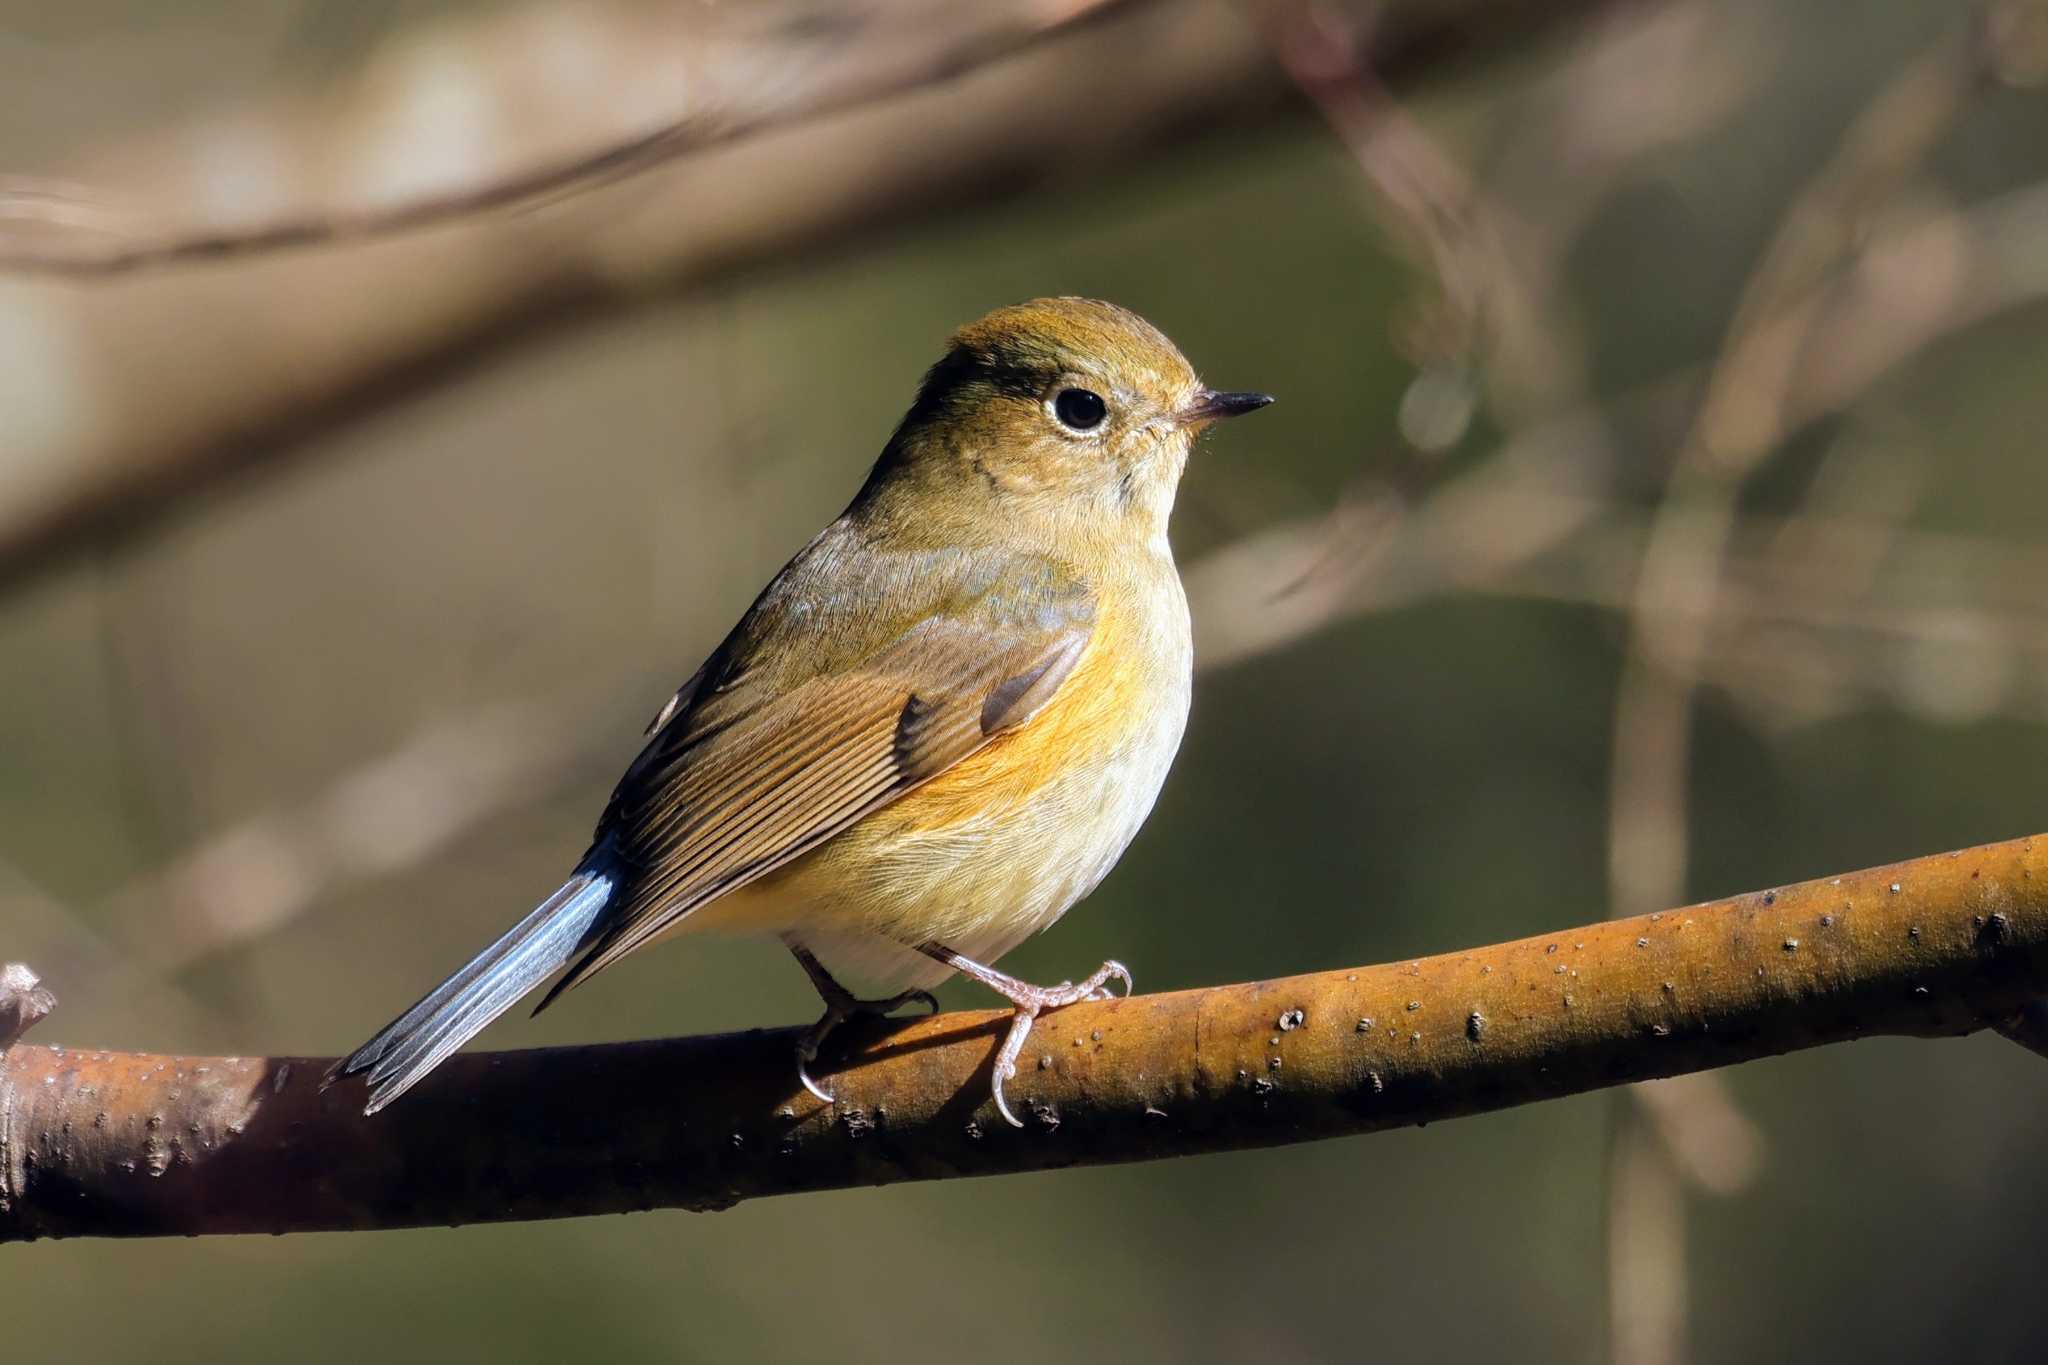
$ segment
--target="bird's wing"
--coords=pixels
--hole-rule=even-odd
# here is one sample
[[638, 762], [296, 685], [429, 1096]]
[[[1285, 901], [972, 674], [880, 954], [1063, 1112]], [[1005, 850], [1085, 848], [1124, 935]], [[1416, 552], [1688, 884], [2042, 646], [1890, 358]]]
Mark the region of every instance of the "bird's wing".
[[689, 911], [782, 865], [966, 758], [996, 735], [1026, 723], [1056, 692], [1086, 647], [1094, 620], [1094, 599], [1085, 586], [1051, 562], [1032, 556], [886, 552], [839, 553], [828, 532], [777, 578], [723, 646], [672, 703], [653, 738], [622, 780], [598, 829], [598, 842], [621, 869], [618, 894], [581, 958], [541, 1005], [649, 940]]

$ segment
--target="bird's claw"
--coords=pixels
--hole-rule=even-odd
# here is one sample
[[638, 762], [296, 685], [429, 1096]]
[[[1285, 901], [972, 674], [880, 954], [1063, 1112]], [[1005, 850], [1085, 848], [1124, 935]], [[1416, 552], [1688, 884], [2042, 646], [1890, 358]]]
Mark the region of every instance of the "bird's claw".
[[818, 1085], [808, 1073], [807, 1064], [810, 1059], [800, 1057], [797, 1068], [798, 1077], [804, 1089], [821, 1102], [828, 1105], [836, 1103], [835, 1096]]
[[885, 1000], [859, 1000], [848, 994], [841, 998], [828, 999], [825, 1013], [797, 1041], [797, 1074], [802, 1087], [820, 1101], [828, 1105], [836, 1102], [834, 1095], [823, 1088], [809, 1075], [808, 1066], [818, 1058], [824, 1039], [851, 1017], [866, 1015], [885, 1018], [896, 1010], [912, 1003], [923, 1003], [930, 1014], [937, 1014], [939, 1005], [931, 991], [911, 988]]
[[[1000, 1115], [1010, 1126], [1021, 1129], [1026, 1125], [1012, 1113], [1007, 1104], [1002, 1089], [1002, 1078], [998, 1076], [993, 1085], [993, 1099]], [[1014, 1076], [1014, 1067], [1011, 1072]]]
[[1065, 981], [1054, 987], [1038, 987], [1000, 977], [1002, 984], [984, 979], [985, 983], [1010, 999], [1015, 1007], [1010, 1029], [992, 1067], [992, 1095], [999, 1114], [1013, 1127], [1021, 1128], [1025, 1126], [1009, 1108], [1003, 1090], [1004, 1082], [1016, 1077], [1016, 1063], [1039, 1012], [1079, 1002], [1117, 998], [1107, 984], [1113, 980], [1122, 982], [1127, 997], [1134, 984], [1131, 974], [1121, 963], [1111, 959], [1079, 985]]
[[1008, 1032], [991, 1065], [993, 1101], [1004, 1120], [1014, 1127], [1024, 1126], [1008, 1106], [1003, 1090], [1004, 1082], [1016, 1076], [1016, 1064], [1038, 1013], [1086, 1000], [1114, 998], [1107, 987], [1110, 980], [1122, 981], [1127, 996], [1134, 984], [1130, 971], [1119, 962], [1110, 959], [1079, 985], [1067, 981], [1053, 987], [1042, 987], [1023, 982], [967, 957], [935, 940], [919, 945], [919, 951], [996, 992], [1012, 1003], [1014, 1011]]
[[[1128, 997], [1135, 986], [1130, 972], [1119, 962], [1110, 959], [1091, 981], [1098, 981], [1084, 998], [1090, 1001], [1108, 1000]], [[1113, 991], [1108, 983], [1113, 980], [1122, 982], [1123, 990], [1121, 995]]]

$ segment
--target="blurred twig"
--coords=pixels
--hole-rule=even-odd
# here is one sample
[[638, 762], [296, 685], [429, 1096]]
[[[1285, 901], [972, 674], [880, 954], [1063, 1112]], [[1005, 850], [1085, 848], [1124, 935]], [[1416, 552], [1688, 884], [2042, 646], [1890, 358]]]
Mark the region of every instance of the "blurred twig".
[[[797, 120], [823, 116], [911, 88], [951, 79], [1022, 50], [1045, 37], [1133, 0], [1084, 0], [979, 6], [979, 23], [948, 23], [947, 7], [922, 0], [898, 0], [898, 4], [831, 14], [761, 13], [761, 7], [745, 7], [741, 23], [710, 10], [694, 78], [675, 82], [676, 114], [639, 134], [471, 185], [453, 186], [393, 203], [361, 208], [331, 207], [310, 214], [212, 230], [164, 229], [106, 207], [87, 186], [0, 182], [0, 225], [12, 218], [35, 223], [47, 230], [19, 241], [0, 233], [0, 272], [95, 276], [391, 234], [535, 202], [640, 173], [696, 151]], [[836, 60], [850, 50], [860, 61]]]
[[[1949, 44], [1909, 65], [1852, 124], [1833, 160], [1793, 204], [1740, 296], [1697, 416], [1679, 452], [1639, 561], [1614, 715], [1608, 868], [1615, 915], [1682, 899], [1689, 858], [1687, 820], [1693, 709], [1736, 521], [1737, 497], [1745, 479], [1785, 439], [1790, 388], [1821, 316], [1822, 283], [1848, 254], [1876, 209], [1895, 192], [1962, 109], [1983, 65], [1972, 44]], [[1684, 1213], [1676, 1154], [1689, 1130], [1708, 1125], [1756, 1136], [1717, 1078], [1702, 1076], [1672, 1093], [1616, 1111], [1617, 1145], [1609, 1192], [1611, 1358], [1616, 1365], [1674, 1365], [1685, 1358]], [[1659, 1150], [1639, 1140], [1645, 1126], [1671, 1133]], [[1643, 1284], [1643, 1267], [1658, 1267], [1671, 1283], [1657, 1288]]]
[[1021, 1081], [1033, 1121], [1020, 1133], [995, 1122], [984, 1074], [1003, 1014], [950, 1014], [859, 1033], [834, 1082], [841, 1102], [821, 1106], [794, 1084], [794, 1029], [662, 1042], [458, 1057], [395, 1109], [365, 1120], [353, 1085], [321, 1089], [325, 1059], [168, 1057], [17, 1045], [0, 1063], [0, 1240], [69, 1235], [155, 1235], [384, 1227], [566, 1216], [668, 1206], [713, 1210], [767, 1194], [1147, 1159], [1383, 1130], [1878, 1034], [1945, 1036], [1987, 1028], [2048, 986], [2048, 837], [1977, 848], [1786, 888], [1414, 962], [1071, 1007], [1040, 1022], [1044, 1058]]
[[[1273, 106], [1278, 84], [1234, 6], [1208, 0], [1116, 6], [1091, 23], [964, 73], [927, 60], [935, 50], [986, 54], [990, 43], [957, 35], [1045, 27], [1063, 9], [1006, 3], [945, 9], [945, 21], [873, 28], [864, 43], [819, 41], [815, 62], [788, 69], [722, 64], [717, 43], [655, 42], [635, 25], [645, 13], [538, 5], [623, 69], [583, 73], [502, 54], [526, 49], [481, 22], [457, 49], [490, 120], [466, 131], [495, 157], [558, 129], [532, 129], [507, 111], [547, 110], [554, 124], [599, 125], [664, 93], [684, 58], [703, 67], [702, 101], [817, 108], [820, 94], [863, 82], [871, 58], [898, 75], [922, 69], [951, 80], [697, 150], [656, 174], [571, 197], [546, 214], [482, 214], [440, 231], [394, 235], [343, 250], [238, 256], [231, 268], [131, 272], [92, 288], [0, 279], [19, 350], [55, 372], [3, 390], [21, 434], [0, 457], [0, 578], [30, 570], [70, 545], [178, 504], [179, 496], [372, 415], [459, 372], [603, 313], [697, 284], [742, 264], [789, 259], [881, 224], [1020, 189], [1184, 131], [1192, 121]], [[127, 198], [218, 211], [206, 186], [174, 180], [155, 194], [135, 188], [216, 158], [259, 206], [393, 195], [407, 187], [402, 87], [357, 99], [347, 119], [312, 116], [289, 101], [230, 111], [120, 147], [106, 175], [71, 169]], [[1379, 5], [1374, 47], [1379, 68], [1413, 79], [1449, 52], [1499, 44], [1598, 6], [1601, 0], [1399, 0]], [[362, 184], [366, 165], [386, 177]]]
[[[1613, 494], [1606, 478], [1615, 424], [1659, 426], [1700, 378], [1683, 371], [1633, 394], [1575, 407], [1522, 426], [1495, 451], [1411, 506], [1369, 495], [1328, 517], [1270, 527], [1211, 553], [1186, 571], [1204, 664], [1219, 667], [1287, 645], [1344, 617], [1400, 607], [1445, 590], [1547, 595], [1619, 608], [1633, 594], [1647, 526], [1639, 508]], [[1780, 440], [1850, 406], [1876, 381], [1940, 337], [2048, 297], [2039, 243], [2048, 232], [2048, 185], [2037, 185], [1927, 220], [1883, 225], [1862, 243], [1855, 262], [1757, 325], [1765, 333], [1797, 324], [1817, 329], [1784, 401]], [[1818, 560], [1792, 553], [1790, 541], [1748, 544], [1728, 562], [1759, 589], [1732, 602], [1676, 600], [1662, 606], [1733, 626], [1745, 611], [1904, 634], [1923, 627], [1906, 606], [1854, 602], [1849, 595], [1863, 579], [1842, 576], [1843, 559]], [[1848, 535], [1857, 538], [1859, 564], [1894, 542], [1901, 563], [1923, 556], [1946, 576], [1898, 572], [1896, 580], [1945, 582], [1998, 617], [2032, 568], [2029, 551], [1961, 537], [1887, 531], [1859, 518], [1739, 518], [1730, 533]], [[1545, 563], [1576, 545], [1583, 566], [1567, 574]]]
[[533, 800], [587, 753], [559, 706], [507, 702], [443, 718], [408, 737], [400, 746], [342, 775], [298, 809], [266, 812], [242, 821], [113, 894], [108, 911], [114, 932], [160, 971], [170, 972], [276, 932], [351, 883], [404, 871], [434, 857], [452, 842], [510, 804]]
[[[1414, 253], [1438, 296], [1407, 329], [1411, 358], [1422, 368], [1466, 367], [1483, 358], [1503, 367], [1517, 367], [1532, 355], [1555, 357], [1563, 350], [1553, 337], [1532, 345], [1541, 309], [1507, 247], [1517, 234], [1504, 209], [1394, 98], [1372, 67], [1371, 14], [1361, 20], [1325, 6], [1309, 5], [1283, 12], [1270, 41], [1284, 69], [1346, 147], [1374, 193], [1369, 201], [1391, 238]], [[1450, 445], [1459, 429], [1436, 444]]]
[[[1774, 583], [1736, 598], [1722, 583], [1738, 528], [1736, 497], [1744, 476], [1799, 425], [1836, 406], [1938, 333], [1981, 316], [1986, 292], [2008, 307], [2040, 292], [2032, 234], [2015, 237], [1984, 218], [1971, 225], [1995, 242], [1990, 269], [1968, 269], [1959, 215], [1874, 235], [1871, 222], [1959, 111], [1985, 66], [1975, 42], [1950, 44], [1909, 66], [1853, 124], [1836, 158], [1796, 202], [1746, 288], [1675, 465], [1666, 499], [1646, 525], [1608, 489], [1602, 452], [1614, 419], [1600, 406], [1542, 410], [1581, 393], [1570, 327], [1549, 287], [1574, 223], [1598, 190], [1554, 196], [1546, 233], [1504, 226], [1484, 195], [1372, 82], [1341, 27], [1311, 6], [1277, 44], [1284, 64], [1346, 143], [1403, 238], [1416, 242], [1439, 287], [1450, 353], [1480, 349], [1538, 418], [1497, 453], [1412, 505], [1393, 487], [1364, 490], [1314, 533], [1268, 532], [1214, 556], [1191, 573], [1210, 663], [1286, 641], [1336, 615], [1446, 586], [1513, 592], [1558, 576], [1541, 562], [1575, 548], [1594, 564], [1575, 580], [1629, 613], [1632, 640], [1617, 701], [1611, 873], [1617, 915], [1682, 897], [1685, 861], [1685, 781], [1693, 690], [1714, 670], [1754, 666], [1755, 653], [1709, 645], [1779, 611], [1770, 591], [1795, 592], [1806, 611], [1866, 629], [1885, 619], [1884, 607], [1851, 602], [1889, 553], [1903, 505], [1857, 528], [1865, 577], [1816, 570], [1802, 535], [1781, 533], [1764, 568]], [[1679, 1172], [1725, 1192], [1754, 1171], [1762, 1139], [1714, 1076], [1637, 1089], [1616, 1138], [1612, 1212], [1612, 1358], [1627, 1365], [1663, 1365], [1683, 1358], [1684, 1254]], [[1667, 106], [1675, 120], [1588, 118], [1643, 144], [1725, 105], [1726, 88], [1692, 99], [1647, 89], [1642, 57], [1691, 51], [1683, 5], [1631, 30], [1618, 26], [1598, 48], [1630, 51], [1630, 70], [1580, 82], [1587, 102]], [[1271, 593], [1274, 571], [1246, 571], [1276, 553], [1313, 567]], [[1596, 167], [1620, 164], [1582, 137], [1576, 154]], [[1626, 551], [1614, 553], [1614, 525], [1643, 526]], [[1517, 355], [1567, 358], [1549, 366], [1511, 363]], [[1902, 612], [1913, 631], [1928, 619]]]
[[1691, 704], [1736, 517], [1734, 500], [1744, 477], [1785, 439], [1794, 409], [1786, 398], [1823, 314], [1823, 281], [1853, 248], [1863, 226], [1958, 113], [1982, 66], [1975, 49], [1958, 43], [1915, 62], [1854, 122], [1835, 161], [1797, 201], [1742, 294], [1720, 356], [1712, 367], [1698, 417], [1679, 450], [1665, 501], [1652, 524], [1636, 580], [1629, 647], [1617, 703], [1610, 856], [1617, 912], [1670, 901], [1682, 893], [1686, 856], [1684, 787]]
[[160, 1026], [169, 1023], [184, 1031], [218, 1022], [207, 1004], [157, 970], [153, 963], [105, 935], [75, 907], [51, 895], [12, 864], [0, 858], [0, 922], [10, 937], [4, 951], [38, 962], [53, 978], [69, 982], [66, 993], [73, 1007], [88, 1015], [117, 1001], [128, 1010], [146, 1014]]

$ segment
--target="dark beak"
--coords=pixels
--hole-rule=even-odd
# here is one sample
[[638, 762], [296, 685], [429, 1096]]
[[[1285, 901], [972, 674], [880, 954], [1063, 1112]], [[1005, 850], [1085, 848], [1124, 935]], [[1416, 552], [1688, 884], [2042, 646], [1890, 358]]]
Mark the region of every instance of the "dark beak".
[[1274, 400], [1269, 394], [1247, 391], [1225, 392], [1205, 390], [1191, 406], [1182, 412], [1183, 422], [1207, 422], [1248, 413], [1271, 404]]

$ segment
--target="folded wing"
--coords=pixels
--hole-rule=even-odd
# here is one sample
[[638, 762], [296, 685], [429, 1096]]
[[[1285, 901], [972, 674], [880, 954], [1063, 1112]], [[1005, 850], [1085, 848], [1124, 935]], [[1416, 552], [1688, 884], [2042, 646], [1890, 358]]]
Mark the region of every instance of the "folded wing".
[[847, 553], [833, 537], [853, 534], [842, 522], [819, 539], [772, 584], [729, 639], [663, 713], [653, 738], [620, 783], [598, 829], [597, 848], [619, 885], [583, 956], [549, 993], [541, 1006], [655, 936], [692, 910], [791, 861], [861, 818], [937, 776], [1007, 730], [1025, 724], [1054, 696], [1086, 648], [1096, 613], [1091, 593], [1057, 564], [1033, 556], [967, 556], [941, 551]]

